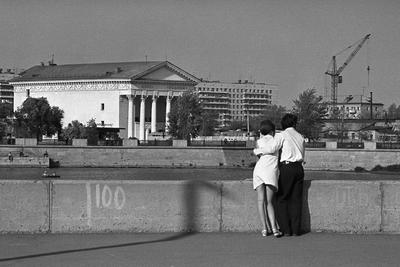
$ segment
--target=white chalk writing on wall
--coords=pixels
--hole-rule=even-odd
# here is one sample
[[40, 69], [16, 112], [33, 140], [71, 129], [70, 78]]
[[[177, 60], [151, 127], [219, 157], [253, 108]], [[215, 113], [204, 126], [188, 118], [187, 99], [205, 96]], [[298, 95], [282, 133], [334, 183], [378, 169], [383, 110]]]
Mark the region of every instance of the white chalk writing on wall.
[[[124, 191], [121, 186], [115, 186], [115, 188], [107, 184], [95, 184], [95, 192], [94, 201], [92, 199], [92, 189], [90, 183], [86, 183], [87, 203], [87, 219], [88, 217], [87, 223], [89, 227], [92, 225], [92, 208], [103, 209], [113, 209], [120, 210], [124, 207], [126, 200], [126, 196]], [[94, 203], [94, 207], [92, 203]]]

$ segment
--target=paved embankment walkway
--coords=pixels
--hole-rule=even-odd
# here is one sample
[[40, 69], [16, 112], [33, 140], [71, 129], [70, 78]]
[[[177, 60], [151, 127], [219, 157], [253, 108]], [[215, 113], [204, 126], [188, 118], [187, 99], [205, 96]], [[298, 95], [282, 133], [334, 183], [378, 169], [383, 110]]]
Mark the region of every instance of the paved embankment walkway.
[[400, 235], [357, 235], [322, 233], [311, 233], [298, 237], [285, 237], [278, 239], [271, 237], [262, 238], [259, 233], [240, 233], [156, 234], [110, 234], [66, 235], [0, 235], [0, 266], [72, 266], [76, 267], [107, 266], [172, 266], [176, 267], [183, 266], [251, 266], [322, 266], [326, 267], [333, 266], [399, 266], [400, 258]]
[[[56, 168], [52, 169], [38, 168], [0, 168], [0, 179], [34, 180], [43, 179], [42, 175], [45, 169], [49, 174], [56, 173], [59, 177], [56, 179], [67, 180], [159, 180], [242, 180], [252, 178], [252, 168]], [[400, 172], [366, 172], [334, 171], [316, 171], [306, 170], [305, 175], [305, 180], [400, 180]]]

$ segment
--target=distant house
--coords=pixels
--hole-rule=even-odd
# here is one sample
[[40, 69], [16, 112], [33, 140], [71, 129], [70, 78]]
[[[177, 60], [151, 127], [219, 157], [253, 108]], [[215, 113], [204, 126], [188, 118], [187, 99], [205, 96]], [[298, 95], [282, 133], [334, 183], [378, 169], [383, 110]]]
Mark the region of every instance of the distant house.
[[[359, 96], [347, 102], [339, 102], [335, 104], [330, 104], [328, 107], [328, 118], [353, 119], [371, 119], [371, 113], [372, 115], [372, 119], [382, 119], [385, 115], [383, 109], [384, 104], [380, 103], [372, 103], [367, 102], [366, 97]], [[372, 108], [372, 114], [371, 111], [371, 106]]]
[[135, 137], [141, 140], [145, 139], [146, 133], [161, 131], [165, 129], [168, 122], [168, 115], [172, 101], [186, 91], [193, 90], [195, 85], [201, 80], [182, 69], [167, 61], [147, 61], [145, 62], [125, 62], [59, 65], [54, 64], [34, 66], [21, 73], [20, 77], [13, 78], [10, 82], [14, 87], [14, 107], [15, 111], [28, 97], [46, 97], [51, 105], [59, 107], [65, 111], [63, 125], [65, 128], [71, 121], [76, 120], [84, 124], [94, 118], [98, 127], [101, 131], [117, 132], [121, 138]]
[[396, 126], [396, 122], [392, 123], [375, 123], [361, 129], [359, 131], [362, 135], [367, 136], [369, 140], [370, 140], [378, 142], [400, 142], [400, 131], [397, 130]]
[[371, 138], [371, 134], [361, 130], [372, 125], [378, 124], [385, 120], [385, 115], [382, 103], [368, 103], [365, 96], [350, 97], [345, 101], [328, 105], [328, 112], [327, 117], [324, 121], [325, 125], [323, 129], [325, 137], [338, 137], [343, 136], [344, 139], [354, 140], [365, 139], [375, 139], [375, 134]]

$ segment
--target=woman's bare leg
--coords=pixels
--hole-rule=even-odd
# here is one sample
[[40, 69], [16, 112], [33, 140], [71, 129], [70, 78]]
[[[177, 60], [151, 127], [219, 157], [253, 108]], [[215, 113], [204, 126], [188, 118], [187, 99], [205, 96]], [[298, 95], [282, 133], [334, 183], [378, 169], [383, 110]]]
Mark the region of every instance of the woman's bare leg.
[[263, 184], [256, 188], [258, 201], [258, 210], [260, 219], [262, 224], [263, 230], [265, 230], [268, 232], [270, 232], [270, 228], [268, 221], [266, 217], [266, 208], [265, 210], [266, 196], [265, 187], [267, 187]]
[[267, 212], [269, 219], [269, 221], [271, 225], [272, 231], [276, 232], [277, 228], [278, 229], [276, 220], [275, 216], [275, 212], [273, 204], [273, 200], [275, 192], [274, 191], [272, 186], [268, 185], [266, 187], [266, 196], [267, 208]]

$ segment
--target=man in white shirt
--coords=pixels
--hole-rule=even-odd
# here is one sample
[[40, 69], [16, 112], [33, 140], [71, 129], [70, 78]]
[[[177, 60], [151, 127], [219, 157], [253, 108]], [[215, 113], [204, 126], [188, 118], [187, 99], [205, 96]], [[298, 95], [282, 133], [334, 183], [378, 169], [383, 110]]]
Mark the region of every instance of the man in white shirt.
[[275, 135], [274, 138], [276, 147], [271, 147], [268, 149], [262, 150], [263, 154], [271, 154], [276, 149], [281, 149], [280, 161], [279, 165], [280, 173], [278, 184], [278, 187], [276, 211], [277, 219], [281, 230], [285, 236], [296, 235], [301, 235], [301, 229], [302, 197], [303, 193], [304, 173], [303, 165], [305, 151], [304, 146], [305, 141], [301, 134], [296, 131], [295, 129], [297, 122], [297, 116], [290, 114], [285, 114], [281, 121], [283, 131]]

